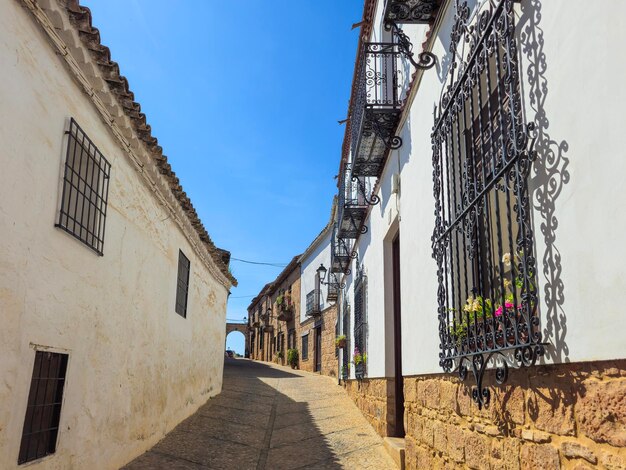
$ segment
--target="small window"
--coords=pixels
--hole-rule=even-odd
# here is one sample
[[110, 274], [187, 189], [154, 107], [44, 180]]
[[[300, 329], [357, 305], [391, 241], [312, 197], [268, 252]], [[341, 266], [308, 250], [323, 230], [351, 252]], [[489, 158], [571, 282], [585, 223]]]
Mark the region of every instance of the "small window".
[[307, 360], [308, 358], [308, 336], [309, 338], [308, 332], [306, 335], [302, 336], [302, 360]]
[[101, 256], [103, 253], [103, 248], [108, 192], [110, 176], [110, 164], [73, 119], [71, 119], [67, 146], [60, 214], [57, 226], [70, 234], [85, 244]]
[[177, 284], [176, 305], [175, 312], [185, 318], [186, 318], [188, 296], [188, 292], [190, 269], [190, 260], [184, 255], [182, 251], [179, 251], [178, 273]]
[[18, 459], [18, 464], [33, 461], [55, 452], [59, 426], [62, 401], [68, 359], [68, 355], [64, 354], [41, 351], [36, 351], [33, 371]]

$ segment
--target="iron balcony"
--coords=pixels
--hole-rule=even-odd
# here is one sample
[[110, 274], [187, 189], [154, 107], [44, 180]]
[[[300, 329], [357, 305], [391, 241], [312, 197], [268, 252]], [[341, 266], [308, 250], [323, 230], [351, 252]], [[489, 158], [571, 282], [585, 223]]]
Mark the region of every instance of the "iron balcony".
[[339, 194], [339, 206], [337, 239], [356, 239], [361, 234], [366, 233], [368, 229], [365, 223], [368, 211], [368, 206], [377, 204], [379, 200], [378, 196], [371, 194], [370, 182], [365, 180], [365, 178], [356, 176], [350, 166], [347, 166], [342, 175]]
[[334, 274], [337, 273], [349, 274], [351, 262], [351, 253], [349, 240], [339, 238], [338, 233], [339, 228], [337, 223], [336, 223], [333, 230], [331, 240], [331, 263], [330, 272]]
[[427, 24], [434, 20], [438, 11], [441, 1], [439, 0], [388, 0], [386, 6], [384, 16], [385, 22], [390, 22], [410, 24]]
[[405, 91], [408, 87], [410, 78], [410, 68], [403, 67], [400, 57], [402, 52], [397, 43], [365, 43], [362, 49], [356, 82], [357, 86], [350, 114], [351, 118], [351, 142], [353, 175], [359, 177], [379, 177], [382, 172], [389, 149], [399, 148], [403, 142], [396, 133], [405, 97]]

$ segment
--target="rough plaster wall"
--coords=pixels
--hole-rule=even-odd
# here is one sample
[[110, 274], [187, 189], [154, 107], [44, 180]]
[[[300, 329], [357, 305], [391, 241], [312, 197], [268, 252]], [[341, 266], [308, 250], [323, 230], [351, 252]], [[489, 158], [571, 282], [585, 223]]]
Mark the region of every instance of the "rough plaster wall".
[[[34, 343], [70, 353], [57, 453], [32, 465], [39, 468], [115, 468], [147, 449], [175, 425], [221, 389], [221, 383], [227, 289], [212, 278], [177, 227], [139, 179], [85, 95], [81, 93], [24, 9], [12, 1], [0, 4], [0, 63], [5, 64], [0, 99], [0, 157], [3, 170], [0, 174], [0, 310], [3, 326], [0, 332], [3, 359], [0, 364], [0, 468], [13, 468], [16, 463], [34, 357]], [[64, 131], [72, 115], [113, 165], [103, 258], [98, 256], [64, 232], [53, 227], [57, 216], [65, 142]], [[174, 313], [178, 250], [182, 249], [191, 261], [191, 272], [187, 320]]]

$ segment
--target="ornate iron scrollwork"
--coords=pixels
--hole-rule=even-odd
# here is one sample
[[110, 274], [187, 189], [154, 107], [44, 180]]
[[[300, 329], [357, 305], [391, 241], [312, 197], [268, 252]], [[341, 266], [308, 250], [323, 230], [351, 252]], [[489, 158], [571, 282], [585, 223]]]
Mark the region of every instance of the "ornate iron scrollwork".
[[439, 7], [440, 0], [389, 0], [385, 14], [385, 18], [399, 23], [428, 23], [433, 20], [436, 13]]
[[482, 381], [487, 367], [495, 367], [495, 383], [502, 384], [507, 380], [509, 364], [531, 367], [544, 351], [539, 325], [538, 300], [535, 285], [536, 267], [527, 182], [534, 155], [533, 123], [525, 124], [522, 103], [513, 0], [485, 0], [479, 7], [475, 23], [470, 18], [470, 11], [466, 1], [456, 0], [456, 9], [449, 48], [453, 62], [450, 67], [447, 84], [435, 113], [435, 122], [432, 133], [434, 194], [436, 219], [433, 235], [433, 256], [437, 264], [438, 289], [437, 294], [440, 345], [439, 362], [444, 371], [451, 372], [457, 366], [460, 378], [465, 380], [470, 369], [476, 383], [471, 395], [480, 408], [489, 404], [491, 393]]
[[424, 51], [418, 54], [418, 61], [415, 60], [412, 43], [408, 37], [395, 21], [391, 20], [387, 20], [385, 23], [385, 29], [388, 31], [392, 31], [394, 36], [395, 41], [398, 46], [400, 51], [415, 68], [425, 70], [432, 68], [436, 62], [436, 56], [432, 53], [428, 51]]

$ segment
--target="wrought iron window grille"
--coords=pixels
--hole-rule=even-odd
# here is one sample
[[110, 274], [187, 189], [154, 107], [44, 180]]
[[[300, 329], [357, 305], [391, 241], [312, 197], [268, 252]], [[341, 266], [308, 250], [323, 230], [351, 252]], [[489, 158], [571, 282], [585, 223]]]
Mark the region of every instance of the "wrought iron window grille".
[[346, 337], [346, 345], [343, 351], [342, 356], [342, 377], [345, 381], [349, 375], [349, 362], [350, 340], [350, 305], [344, 291], [342, 293], [343, 300], [342, 305], [342, 309], [343, 327], [342, 332]]
[[69, 130], [65, 132], [68, 136], [59, 219], [55, 226], [65, 231], [89, 247], [99, 255], [103, 256], [103, 248], [111, 165], [72, 117], [71, 117]]
[[36, 351], [31, 383], [18, 458], [18, 465], [39, 459], [47, 455], [55, 453], [58, 434], [68, 359], [68, 354], [55, 353], [46, 351]]
[[184, 318], [186, 318], [188, 297], [190, 270], [190, 261], [180, 249], [179, 251], [179, 257], [178, 268], [177, 283], [176, 300], [175, 311]]
[[534, 239], [531, 226], [527, 180], [534, 156], [532, 136], [533, 125], [525, 123], [519, 79], [520, 71], [515, 33], [515, 20], [512, 0], [485, 0], [479, 7], [475, 22], [471, 22], [467, 1], [456, 0], [450, 50], [454, 60], [439, 105], [436, 109], [432, 138], [434, 195], [436, 220], [433, 235], [433, 256], [437, 264], [440, 365], [447, 373], [456, 368], [464, 381], [471, 369], [476, 385], [471, 394], [480, 409], [490, 403], [490, 390], [482, 384], [486, 367], [495, 366], [495, 380], [500, 385], [507, 380], [509, 362], [520, 367], [533, 365], [544, 350], [539, 324], [535, 275]]
[[314, 289], [308, 293], [306, 297], [306, 316], [315, 316], [321, 314], [320, 305], [320, 292], [318, 289]]
[[354, 284], [354, 354], [360, 354], [362, 359], [360, 363], [355, 365], [355, 375], [357, 379], [363, 379], [367, 373], [367, 277], [364, 271], [363, 265], [357, 262]]

